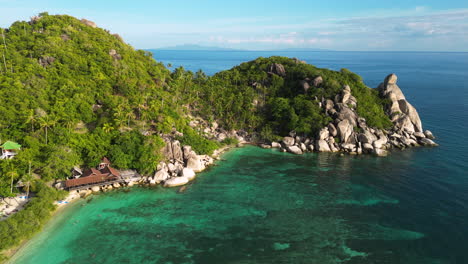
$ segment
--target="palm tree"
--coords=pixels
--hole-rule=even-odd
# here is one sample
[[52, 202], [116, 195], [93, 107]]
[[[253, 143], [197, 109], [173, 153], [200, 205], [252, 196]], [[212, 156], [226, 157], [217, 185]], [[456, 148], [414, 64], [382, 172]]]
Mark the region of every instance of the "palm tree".
[[8, 176], [10, 176], [11, 180], [10, 192], [12, 195], [13, 191], [13, 180], [18, 177], [18, 173], [16, 171], [12, 170], [9, 171], [5, 174]]
[[134, 119], [135, 117], [135, 116], [132, 110], [130, 110], [130, 111], [125, 114], [125, 115], [127, 119], [127, 127], [130, 127], [130, 123], [131, 119]]
[[56, 125], [57, 121], [56, 118], [49, 115], [47, 115], [45, 116], [40, 118], [39, 121], [41, 128], [44, 128], [45, 132], [45, 142], [47, 146], [48, 142], [48, 129]]
[[117, 107], [115, 111], [113, 115], [114, 115], [116, 124], [117, 124], [119, 128], [121, 128], [125, 122], [126, 116], [124, 109], [121, 107]]
[[70, 132], [75, 124], [75, 121], [73, 120], [71, 116], [67, 115], [65, 115], [62, 119], [61, 121], [66, 128], [67, 128]]
[[31, 160], [29, 163], [29, 169], [28, 174], [23, 175], [22, 179], [21, 179], [26, 186], [27, 188], [27, 193], [26, 197], [30, 198], [29, 197], [30, 185], [34, 178], [32, 177], [31, 170]]
[[108, 123], [105, 123], [103, 126], [103, 131], [106, 133], [110, 133], [113, 129], [112, 125]]
[[35, 111], [32, 109], [31, 108], [27, 114], [26, 119], [26, 123], [30, 123], [31, 125], [31, 131], [34, 132], [34, 122], [38, 120], [36, 118]]

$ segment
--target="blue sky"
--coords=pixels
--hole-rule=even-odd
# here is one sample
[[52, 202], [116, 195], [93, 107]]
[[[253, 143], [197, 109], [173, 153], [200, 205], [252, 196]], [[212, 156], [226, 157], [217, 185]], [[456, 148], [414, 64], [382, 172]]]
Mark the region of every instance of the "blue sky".
[[16, 20], [28, 20], [30, 16], [46, 10], [51, 14], [66, 14], [95, 21], [99, 26], [120, 34], [127, 42], [138, 48], [144, 49], [187, 44], [259, 50], [267, 50], [289, 48], [321, 48], [337, 50], [373, 50], [468, 51], [468, 1], [450, 0], [405, 0], [384, 1], [370, 0], [351, 1], [325, 0], [317, 1], [307, 0], [270, 0], [266, 1], [244, 0], [231, 1], [199, 0], [188, 1], [176, 0], [129, 1], [81, 0], [74, 1], [64, 0], [0, 0], [0, 27], [7, 27]]

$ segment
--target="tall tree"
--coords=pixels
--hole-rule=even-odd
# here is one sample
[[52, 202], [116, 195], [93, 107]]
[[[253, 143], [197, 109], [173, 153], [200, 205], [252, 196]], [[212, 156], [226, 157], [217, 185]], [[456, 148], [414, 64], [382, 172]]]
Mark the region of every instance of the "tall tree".
[[53, 116], [49, 115], [45, 115], [39, 119], [39, 121], [41, 128], [43, 128], [45, 132], [45, 143], [47, 146], [48, 142], [48, 129], [56, 125], [57, 121], [57, 119]]

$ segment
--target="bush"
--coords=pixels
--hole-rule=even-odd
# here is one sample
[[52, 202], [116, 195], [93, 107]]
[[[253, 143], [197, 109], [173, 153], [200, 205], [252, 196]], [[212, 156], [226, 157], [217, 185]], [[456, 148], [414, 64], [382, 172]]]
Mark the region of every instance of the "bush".
[[237, 138], [232, 137], [228, 137], [222, 141], [220, 142], [224, 145], [237, 145], [239, 142]]
[[23, 240], [27, 239], [40, 230], [50, 217], [55, 209], [54, 201], [64, 199], [66, 192], [57, 190], [47, 186], [46, 184], [40, 181], [35, 181], [32, 185], [32, 191], [36, 193], [36, 197], [34, 197], [26, 204], [25, 208], [7, 219], [0, 222], [0, 248], [1, 251], [20, 244]]
[[210, 155], [214, 152], [213, 151], [219, 148], [220, 144], [217, 142], [209, 140], [199, 134], [194, 130], [190, 127], [186, 126], [183, 130], [183, 137], [179, 137], [177, 138], [181, 143], [183, 145], [187, 145], [191, 146], [194, 151], [198, 154], [206, 155]]

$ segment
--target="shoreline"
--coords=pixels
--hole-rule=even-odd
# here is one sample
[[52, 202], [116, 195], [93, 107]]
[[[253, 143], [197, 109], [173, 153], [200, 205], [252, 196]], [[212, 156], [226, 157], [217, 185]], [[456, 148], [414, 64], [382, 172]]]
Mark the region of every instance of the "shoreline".
[[[157, 185], [161, 185], [165, 188], [176, 188], [178, 187], [182, 188], [195, 179], [196, 177], [193, 178], [188, 182], [182, 185], [176, 186], [166, 186], [163, 184], [156, 184], [144, 183], [140, 180], [146, 178], [142, 176], [139, 181], [131, 182], [132, 184], [122, 186], [119, 188], [107, 189], [103, 189], [97, 192], [89, 190], [79, 192], [73, 191], [68, 193], [68, 195], [61, 201], [66, 201], [66, 203], [59, 203], [59, 201], [55, 201], [54, 203], [57, 207], [52, 213], [49, 219], [42, 229], [37, 232], [34, 236], [21, 242], [20, 245], [4, 251], [1, 253], [7, 258], [5, 263], [12, 263], [11, 260], [21, 249], [25, 248], [30, 241], [39, 234], [43, 232], [51, 222], [61, 213], [77, 202], [90, 196], [111, 191], [118, 190], [122, 188], [131, 188], [137, 186], [147, 186], [152, 187]], [[210, 157], [218, 161], [223, 161], [221, 156], [231, 150], [248, 146], [253, 146], [265, 149], [265, 144], [249, 141], [239, 143], [236, 145], [227, 145], [215, 150]], [[270, 147], [267, 148], [275, 149], [280, 152], [289, 152], [287, 151], [282, 151], [281, 147]], [[204, 171], [212, 166], [218, 165], [214, 162], [207, 166], [200, 172]], [[341, 156], [347, 152], [342, 151], [338, 151], [334, 153]], [[314, 152], [317, 153], [327, 153], [325, 152]]]
[[[57, 215], [63, 211], [68, 209], [69, 207], [63, 206], [66, 204], [58, 204], [57, 201], [53, 203], [57, 206], [52, 212], [49, 219], [48, 219], [43, 228], [36, 233], [30, 238], [23, 241], [17, 246], [3, 251], [2, 254], [7, 258], [5, 263], [10, 263], [11, 259], [22, 249], [35, 237], [39, 234], [43, 232], [46, 227], [53, 219], [57, 217]], [[67, 205], [71, 205], [74, 204], [82, 198], [71, 193], [69, 193], [63, 200], [71, 198], [70, 199], [70, 202], [67, 203]], [[73, 198], [70, 197], [76, 196]], [[83, 199], [85, 198], [84, 196]]]
[[[68, 192], [67, 196], [61, 201], [67, 201], [67, 203], [57, 203], [60, 201], [55, 201], [54, 203], [57, 207], [52, 212], [50, 217], [44, 227], [35, 234], [30, 238], [23, 241], [17, 246], [3, 251], [2, 254], [7, 258], [4, 263], [8, 264], [12, 263], [11, 261], [15, 256], [19, 252], [27, 246], [30, 241], [31, 241], [46, 229], [49, 224], [61, 213], [65, 210], [69, 209], [71, 205], [75, 204], [82, 199], [86, 199], [87, 197], [101, 193], [109, 192], [110, 191], [90, 192], [89, 194], [85, 194], [81, 195], [77, 191]], [[246, 145], [251, 145], [258, 146], [257, 144], [249, 142], [245, 142], [237, 145], [238, 146], [224, 146], [214, 151], [212, 158], [222, 162], [221, 156], [231, 150], [237, 148], [241, 148]], [[135, 187], [142, 186], [142, 184], [137, 184], [130, 186], [124, 186], [130, 188]], [[211, 165], [206, 167], [203, 171], [217, 164], [213, 163]], [[163, 187], [166, 188], [177, 188], [175, 187]], [[121, 188], [117, 188], [113, 190], [118, 190]]]

